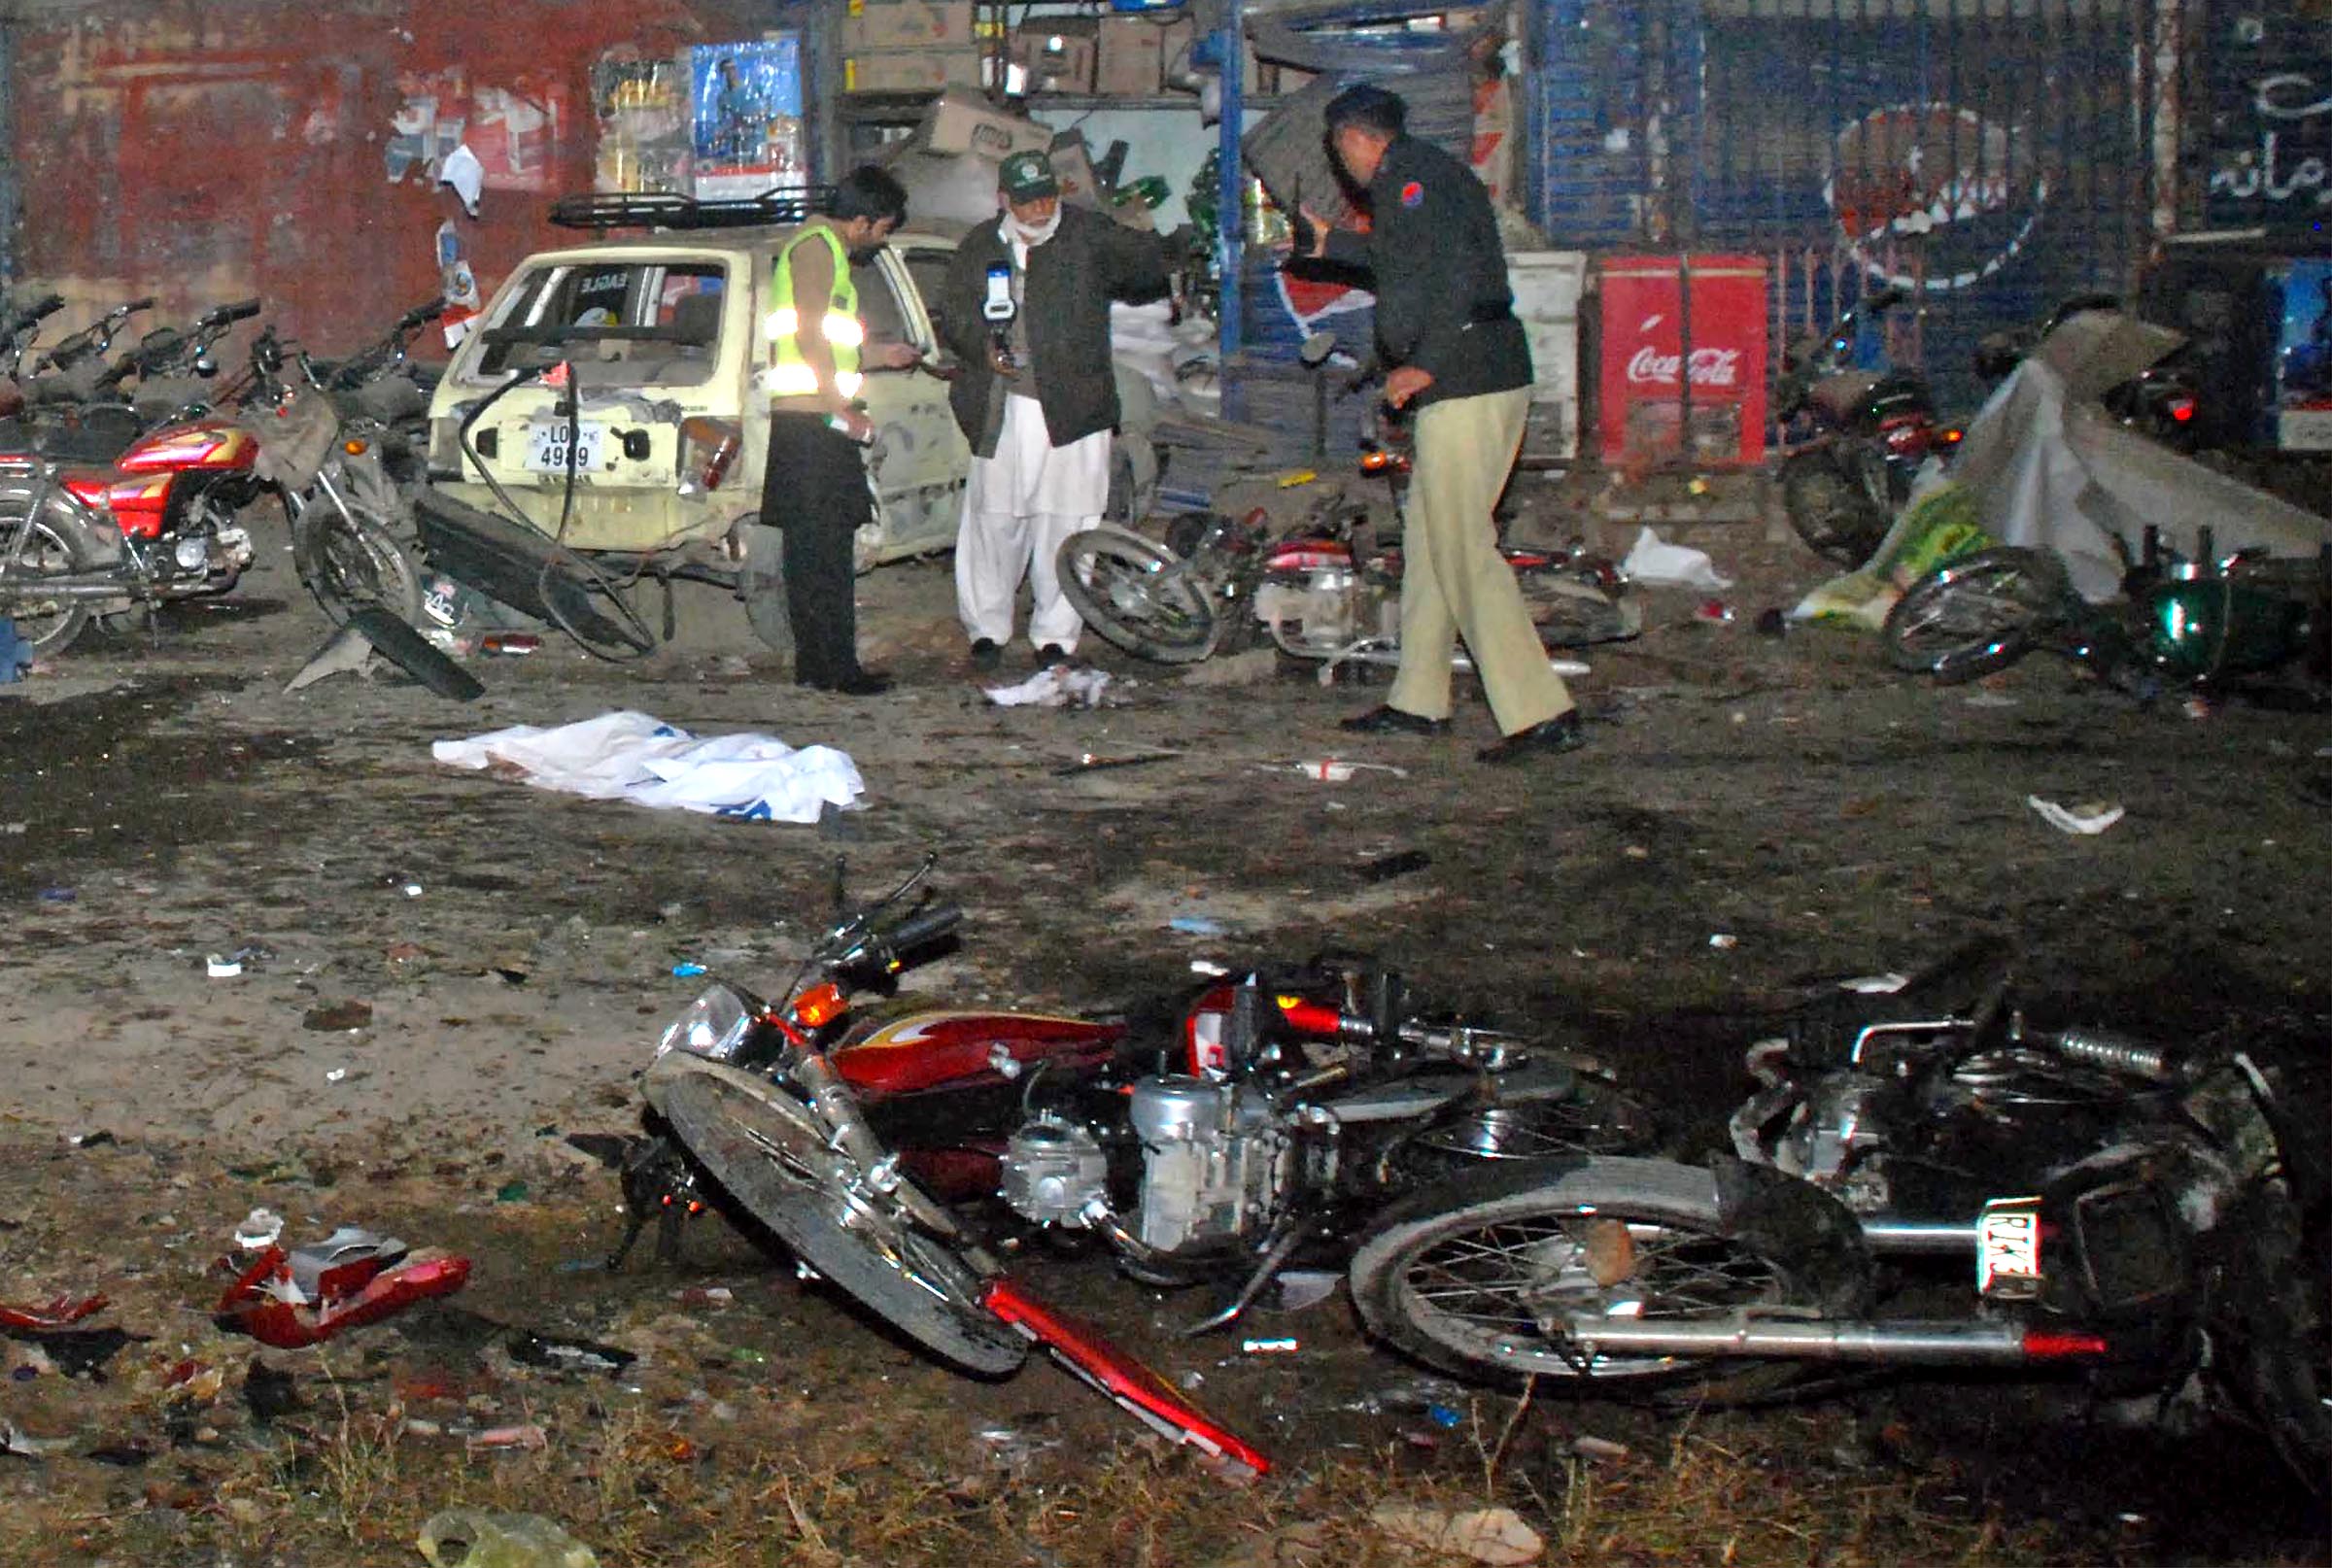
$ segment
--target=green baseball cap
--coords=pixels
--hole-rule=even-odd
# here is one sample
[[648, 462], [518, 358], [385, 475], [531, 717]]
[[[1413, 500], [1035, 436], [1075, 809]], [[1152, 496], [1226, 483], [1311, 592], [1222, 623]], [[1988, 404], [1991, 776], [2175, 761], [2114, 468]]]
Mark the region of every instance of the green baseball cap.
[[1022, 202], [1059, 194], [1059, 186], [1046, 153], [1024, 150], [1004, 159], [1000, 173], [1000, 188], [1010, 201]]

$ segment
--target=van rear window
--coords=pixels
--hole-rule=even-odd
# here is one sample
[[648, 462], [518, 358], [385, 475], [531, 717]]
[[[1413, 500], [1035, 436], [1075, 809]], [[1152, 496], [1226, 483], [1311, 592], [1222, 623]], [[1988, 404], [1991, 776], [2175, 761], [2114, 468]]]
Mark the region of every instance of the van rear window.
[[483, 332], [481, 352], [470, 373], [478, 378], [496, 378], [567, 359], [585, 386], [681, 386], [704, 381], [712, 372], [727, 304], [727, 270], [720, 262], [627, 261], [618, 259], [579, 263], [545, 263], [521, 275]]

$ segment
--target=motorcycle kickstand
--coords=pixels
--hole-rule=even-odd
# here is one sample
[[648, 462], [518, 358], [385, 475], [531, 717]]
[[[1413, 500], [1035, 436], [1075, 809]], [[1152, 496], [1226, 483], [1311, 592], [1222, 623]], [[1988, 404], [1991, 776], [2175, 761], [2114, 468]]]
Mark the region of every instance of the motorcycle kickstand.
[[1286, 1264], [1299, 1244], [1310, 1235], [1313, 1228], [1309, 1221], [1298, 1221], [1274, 1242], [1232, 1302], [1220, 1311], [1179, 1331], [1183, 1338], [1194, 1338], [1228, 1326], [1248, 1309]]

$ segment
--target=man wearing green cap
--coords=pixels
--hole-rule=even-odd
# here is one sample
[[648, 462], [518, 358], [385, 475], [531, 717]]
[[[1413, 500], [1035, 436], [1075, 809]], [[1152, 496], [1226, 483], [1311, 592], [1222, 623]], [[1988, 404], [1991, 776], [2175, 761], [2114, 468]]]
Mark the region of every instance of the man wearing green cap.
[[1041, 665], [1066, 659], [1075, 649], [1082, 623], [1059, 591], [1054, 564], [1063, 539], [1097, 523], [1108, 500], [1112, 434], [1120, 417], [1111, 355], [1109, 303], [1154, 301], [1168, 290], [1163, 255], [1155, 237], [1120, 226], [1095, 210], [1063, 205], [1049, 159], [1042, 153], [1022, 152], [1006, 159], [1000, 171], [1001, 220], [973, 229], [958, 248], [942, 292], [942, 331], [964, 366], [951, 388], [951, 406], [974, 453], [955, 558], [958, 607], [976, 669], [994, 669], [1012, 633], [1015, 597], [1023, 575], [1032, 583], [1029, 637]]

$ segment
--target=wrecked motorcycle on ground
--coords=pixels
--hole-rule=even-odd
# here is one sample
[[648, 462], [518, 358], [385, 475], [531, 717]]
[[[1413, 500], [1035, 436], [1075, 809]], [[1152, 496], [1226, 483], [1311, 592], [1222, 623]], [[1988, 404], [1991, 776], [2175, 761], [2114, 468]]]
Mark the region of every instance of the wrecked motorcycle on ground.
[[[808, 1267], [946, 1361], [993, 1377], [1015, 1370], [1031, 1338], [1060, 1351], [1044, 1312], [1004, 1271], [986, 1238], [1000, 1230], [1110, 1250], [1129, 1274], [1156, 1285], [1216, 1284], [1229, 1299], [1192, 1331], [1228, 1324], [1296, 1259], [1342, 1260], [1347, 1239], [1387, 1197], [1459, 1167], [1560, 1151], [1642, 1146], [1647, 1119], [1593, 1063], [1491, 1031], [1420, 1019], [1395, 975], [1363, 967], [1317, 970], [1286, 987], [1247, 980], [1209, 985], [1186, 1011], [1173, 1044], [1136, 1040], [1126, 1024], [1046, 1015], [937, 1008], [858, 1020], [851, 998], [954, 930], [960, 911], [932, 905], [893, 914], [930, 863], [895, 890], [828, 930], [774, 1006], [726, 982], [712, 984], [664, 1035], [644, 1080], [650, 1136], [625, 1166], [632, 1233], [661, 1218], [660, 1249], [677, 1249], [680, 1217], [720, 1190], [774, 1234]], [[1204, 1449], [1221, 1435], [1147, 1405]]]
[[1875, 551], [1910, 493], [1913, 476], [1929, 457], [1947, 455], [1961, 433], [1941, 423], [1926, 379], [1909, 371], [1864, 369], [1853, 362], [1863, 324], [1909, 297], [1904, 289], [1889, 286], [1870, 292], [1841, 315], [1826, 335], [1800, 338], [1785, 349], [1776, 392], [1776, 415], [1786, 428], [1793, 421], [1810, 420], [1815, 433], [1784, 458], [1780, 470], [1785, 510], [1799, 536], [1814, 550], [1845, 566], [1858, 566]]
[[2172, 560], [2162, 548], [2158, 530], [2148, 528], [2118, 603], [2092, 606], [2075, 592], [2062, 563], [2047, 550], [1997, 547], [1947, 562], [1909, 587], [1891, 610], [1881, 631], [1888, 659], [1899, 669], [1956, 685], [2008, 667], [2038, 650], [2063, 655], [2144, 701], [2168, 689], [2209, 692], [2234, 678], [2270, 672], [2303, 655], [2326, 612], [2332, 566], [2244, 550], [2214, 561], [2210, 528], [2200, 530], [2200, 561]]
[[1637, 1158], [1556, 1160], [1458, 1176], [1389, 1212], [1358, 1246], [1351, 1273], [1355, 1305], [1372, 1331], [1423, 1360], [1456, 1372], [1603, 1393], [1663, 1385], [1693, 1400], [1769, 1396], [1819, 1368], [1842, 1365], [2081, 1371], [2109, 1394], [2213, 1393], [2261, 1422], [2291, 1464], [2319, 1488], [2332, 1462], [2332, 1163], [2318, 1135], [2331, 1077], [2324, 1059], [2261, 1038], [2228, 1048], [2169, 1049], [2095, 1028], [2036, 1029], [2010, 1007], [1996, 961], [1949, 1006], [1936, 978], [1807, 1013], [1746, 1057], [1761, 1087], [1731, 1118], [1733, 1154], [1705, 1168]]
[[[1170, 522], [1163, 543], [1110, 524], [1073, 534], [1060, 547], [1056, 567], [1061, 590], [1088, 626], [1116, 647], [1139, 658], [1169, 664], [1192, 663], [1247, 646], [1258, 631], [1286, 657], [1324, 664], [1323, 678], [1341, 665], [1398, 665], [1402, 558], [1398, 544], [1380, 545], [1380, 509], [1355, 491], [1332, 486], [1288, 528], [1277, 529], [1263, 507], [1237, 519], [1214, 513], [1188, 513]], [[1614, 563], [1581, 550], [1501, 546], [1544, 644], [1564, 648], [1634, 637], [1640, 630], [1640, 610]], [[1376, 449], [1359, 460], [1363, 476], [1393, 481], [1408, 468], [1405, 456]], [[1468, 671], [1471, 662], [1460, 649], [1453, 667]]]

